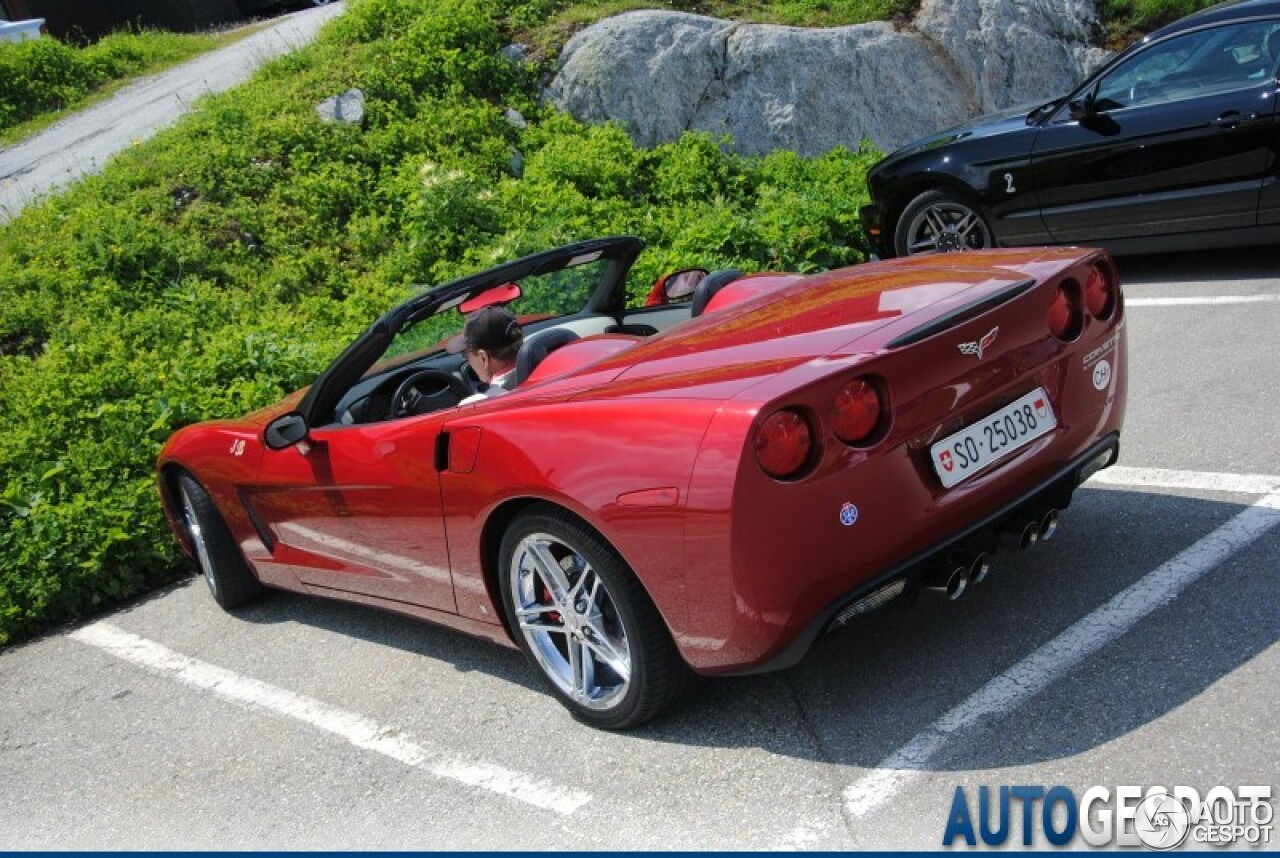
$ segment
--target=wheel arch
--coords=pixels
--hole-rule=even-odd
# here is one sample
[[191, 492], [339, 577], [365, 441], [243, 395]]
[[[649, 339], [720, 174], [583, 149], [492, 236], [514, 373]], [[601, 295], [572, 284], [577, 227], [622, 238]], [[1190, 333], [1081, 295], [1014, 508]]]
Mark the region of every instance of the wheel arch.
[[178, 503], [179, 491], [179, 476], [186, 474], [199, 483], [199, 479], [187, 468], [176, 461], [166, 461], [159, 467], [158, 487], [163, 511], [173, 531], [184, 551], [189, 556], [193, 556], [193, 549], [185, 527], [181, 526], [182, 516]]
[[943, 173], [929, 173], [916, 178], [896, 191], [889, 201], [887, 208], [887, 221], [885, 228], [891, 242], [897, 230], [902, 213], [911, 201], [923, 193], [934, 190], [953, 191], [965, 197], [984, 208], [980, 192], [958, 176]]
[[484, 523], [481, 533], [481, 567], [485, 589], [507, 633], [515, 640], [515, 633], [499, 585], [500, 549], [504, 535], [513, 521], [524, 512], [543, 510], [565, 514], [590, 531], [622, 559], [662, 618], [669, 634], [675, 637], [674, 630], [649, 586], [636, 571], [636, 567], [623, 553], [602, 527], [569, 504], [549, 498], [528, 495], [505, 499], [492, 509]]

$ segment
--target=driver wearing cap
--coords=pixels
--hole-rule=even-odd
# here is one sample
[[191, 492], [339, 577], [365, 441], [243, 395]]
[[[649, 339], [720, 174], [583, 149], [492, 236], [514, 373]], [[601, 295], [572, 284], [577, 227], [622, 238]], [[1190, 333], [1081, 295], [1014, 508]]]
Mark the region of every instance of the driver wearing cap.
[[486, 307], [471, 315], [466, 322], [462, 339], [463, 351], [468, 363], [485, 387], [478, 392], [462, 400], [459, 404], [466, 405], [505, 394], [514, 386], [516, 357], [523, 341], [522, 329], [515, 317], [506, 309], [499, 307]]

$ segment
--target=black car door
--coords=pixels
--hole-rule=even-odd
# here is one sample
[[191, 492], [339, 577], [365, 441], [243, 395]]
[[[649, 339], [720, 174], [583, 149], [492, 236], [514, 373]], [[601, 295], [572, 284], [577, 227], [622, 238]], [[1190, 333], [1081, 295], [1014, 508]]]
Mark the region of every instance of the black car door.
[[1073, 119], [1066, 105], [1042, 129], [1034, 145], [1032, 167], [1043, 218], [1055, 241], [1075, 242], [1208, 231], [1256, 225], [1259, 190], [1269, 159], [1276, 88], [1273, 59], [1268, 55], [1267, 36], [1278, 24], [1272, 20], [1253, 20], [1198, 29], [1164, 39], [1136, 53], [1100, 77], [1077, 101], [1091, 103], [1092, 109], [1083, 118]]

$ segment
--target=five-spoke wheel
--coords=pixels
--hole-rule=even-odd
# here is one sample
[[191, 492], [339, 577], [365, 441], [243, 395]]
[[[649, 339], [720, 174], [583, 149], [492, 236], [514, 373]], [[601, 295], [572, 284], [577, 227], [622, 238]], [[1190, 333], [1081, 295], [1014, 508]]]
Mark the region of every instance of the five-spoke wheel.
[[994, 239], [979, 206], [964, 199], [954, 192], [934, 189], [920, 194], [905, 207], [898, 221], [894, 238], [897, 256], [976, 250], [992, 247]]
[[553, 692], [580, 719], [600, 727], [617, 729], [633, 726], [651, 718], [668, 705], [682, 690], [688, 673], [657, 610], [629, 568], [599, 535], [559, 509], [537, 506], [516, 519], [506, 533], [501, 548], [500, 579], [502, 594], [518, 644]]

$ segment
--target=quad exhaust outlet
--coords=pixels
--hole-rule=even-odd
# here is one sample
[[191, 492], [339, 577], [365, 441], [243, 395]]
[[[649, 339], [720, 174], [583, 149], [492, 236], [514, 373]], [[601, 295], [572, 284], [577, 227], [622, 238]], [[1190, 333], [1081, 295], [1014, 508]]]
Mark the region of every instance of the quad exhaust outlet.
[[[920, 584], [921, 591], [931, 596], [944, 598], [951, 601], [958, 600], [966, 591], [970, 583], [981, 583], [988, 577], [991, 569], [991, 556], [987, 551], [962, 549], [952, 551], [936, 562], [925, 572]], [[1060, 510], [1046, 507], [1034, 509], [1008, 519], [1000, 526], [995, 542], [1000, 548], [1026, 550], [1053, 538], [1058, 531]]]

